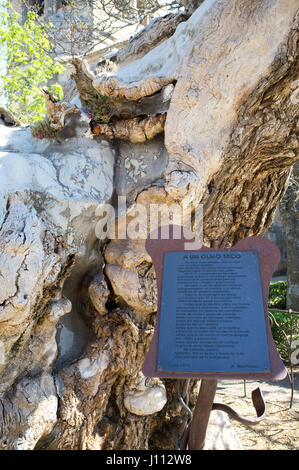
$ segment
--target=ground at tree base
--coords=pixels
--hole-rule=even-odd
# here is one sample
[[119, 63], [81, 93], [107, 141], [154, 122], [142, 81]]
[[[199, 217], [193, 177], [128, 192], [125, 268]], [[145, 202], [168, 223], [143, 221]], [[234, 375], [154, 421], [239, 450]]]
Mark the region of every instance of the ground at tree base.
[[228, 381], [223, 381], [219, 382], [215, 401], [220, 400], [224, 403], [230, 406], [240, 414], [249, 417], [255, 417], [255, 412], [251, 400], [251, 391], [257, 387], [262, 390], [266, 403], [266, 417], [262, 422], [255, 426], [243, 425], [231, 419], [231, 423], [239, 439], [244, 450], [299, 450], [299, 367], [295, 367], [295, 379], [294, 400], [292, 410], [289, 406], [291, 391], [288, 377], [280, 382], [256, 382], [250, 381], [246, 382], [247, 397], [244, 397], [244, 388], [242, 380]]

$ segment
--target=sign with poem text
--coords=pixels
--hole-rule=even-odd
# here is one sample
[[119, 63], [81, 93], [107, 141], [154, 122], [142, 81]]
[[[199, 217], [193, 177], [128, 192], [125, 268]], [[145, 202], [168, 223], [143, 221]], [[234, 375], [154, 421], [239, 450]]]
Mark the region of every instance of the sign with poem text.
[[269, 373], [270, 365], [259, 266], [258, 251], [217, 251], [193, 252], [189, 251], [164, 252], [157, 367], [158, 371], [250, 373]]

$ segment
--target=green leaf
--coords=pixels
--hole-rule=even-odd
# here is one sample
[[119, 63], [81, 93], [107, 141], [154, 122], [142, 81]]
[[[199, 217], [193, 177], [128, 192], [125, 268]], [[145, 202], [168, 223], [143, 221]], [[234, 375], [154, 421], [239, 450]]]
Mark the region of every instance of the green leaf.
[[[20, 16], [13, 9], [9, 1], [5, 0], [0, 0], [0, 36], [1, 58], [6, 57], [6, 73], [1, 74], [0, 78], [1, 82], [0, 92], [4, 94], [7, 107], [11, 110], [22, 123], [26, 124], [41, 120], [46, 112], [44, 100], [39, 90], [47, 87], [47, 82], [58, 74], [62, 73], [64, 67], [51, 55], [52, 49], [47, 33], [48, 25], [40, 25], [37, 21], [37, 14], [32, 10], [28, 11], [27, 18], [23, 25], [19, 22]], [[63, 97], [62, 88], [57, 83], [48, 88], [59, 99]]]

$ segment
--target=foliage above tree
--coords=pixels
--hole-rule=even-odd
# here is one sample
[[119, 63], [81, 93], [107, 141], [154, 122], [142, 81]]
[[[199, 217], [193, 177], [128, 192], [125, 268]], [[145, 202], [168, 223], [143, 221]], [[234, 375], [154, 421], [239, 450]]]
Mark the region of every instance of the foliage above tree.
[[27, 18], [22, 26], [20, 19], [20, 15], [14, 11], [8, 0], [0, 0], [0, 49], [2, 62], [6, 65], [0, 71], [0, 93], [8, 109], [24, 124], [31, 122], [39, 121], [45, 115], [45, 105], [43, 96], [40, 88], [47, 88], [58, 98], [62, 98], [62, 87], [57, 83], [47, 86], [48, 82], [64, 70], [62, 63], [51, 54], [52, 47], [47, 34], [50, 24], [42, 24], [37, 21], [37, 13], [32, 10], [28, 11]]

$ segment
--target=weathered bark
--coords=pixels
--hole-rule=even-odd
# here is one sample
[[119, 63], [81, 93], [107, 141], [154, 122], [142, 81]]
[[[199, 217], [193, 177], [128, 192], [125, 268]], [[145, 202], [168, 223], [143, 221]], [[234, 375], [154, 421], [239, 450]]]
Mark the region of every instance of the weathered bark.
[[118, 139], [127, 140], [133, 143], [138, 143], [153, 139], [157, 135], [163, 132], [165, 123], [166, 115], [148, 116], [144, 118], [137, 118], [129, 115], [129, 119], [123, 119], [107, 124], [98, 124], [93, 126], [92, 130], [93, 134], [106, 136], [110, 139]]
[[298, 195], [299, 193], [298, 189], [299, 183], [299, 164], [297, 163], [293, 169], [292, 178], [285, 194], [280, 204], [280, 210], [282, 217], [284, 230], [285, 234], [287, 254], [287, 277], [288, 283], [287, 304], [287, 308], [291, 308], [295, 311], [299, 311], [299, 277], [298, 254], [298, 232], [299, 228], [298, 220], [299, 206], [298, 208], [299, 199]]
[[122, 63], [136, 59], [136, 57], [146, 53], [154, 47], [166, 39], [171, 37], [180, 23], [187, 20], [190, 15], [180, 13], [175, 15], [173, 14], [166, 15], [165, 17], [155, 19], [151, 23], [132, 38], [130, 40], [122, 49], [116, 53], [116, 61]]
[[65, 125], [65, 121], [66, 117], [70, 114], [78, 111], [77, 107], [64, 102], [59, 102], [53, 97], [49, 91], [43, 89], [43, 94], [45, 98], [46, 109], [48, 118], [50, 122], [50, 127], [55, 131], [62, 129]]
[[[16, 367], [5, 383], [15, 383], [18, 391], [8, 396], [7, 387], [3, 387], [4, 418], [9, 399], [12, 407], [10, 413], [17, 417], [23, 377], [39, 377], [34, 407], [38, 411], [41, 395], [57, 397], [57, 414], [55, 420], [55, 401], [51, 400], [51, 412], [43, 427], [32, 424], [34, 437], [29, 441], [25, 427], [21, 446], [15, 434], [15, 426], [7, 427], [1, 446], [7, 448], [76, 449], [173, 449], [183, 433], [187, 415], [177, 398], [176, 381], [145, 380], [140, 371], [152, 337], [157, 306], [155, 276], [149, 255], [145, 252], [144, 241], [120, 240], [96, 241], [94, 210], [97, 202], [116, 201], [118, 195], [127, 195], [127, 215], [132, 217], [135, 202], [148, 208], [151, 203], [186, 203], [191, 206], [204, 205], [204, 241], [206, 245], [229, 246], [245, 236], [262, 235], [271, 222], [276, 207], [285, 190], [291, 168], [298, 159], [298, 107], [291, 98], [298, 75], [298, 16], [293, 0], [206, 0], [187, 21], [180, 23], [172, 36], [158, 44], [152, 41], [152, 49], [128, 64], [119, 63], [113, 68], [98, 74], [76, 60], [74, 76], [84, 109], [90, 114], [91, 126], [113, 125], [126, 114], [133, 120], [142, 112], [143, 119], [167, 113], [164, 133], [144, 142], [136, 143], [105, 139], [78, 136], [70, 145], [79, 145], [87, 163], [81, 170], [71, 158], [69, 172], [73, 177], [59, 181], [66, 162], [57, 163], [55, 143], [46, 151], [40, 146], [35, 152], [52, 159], [61, 188], [55, 196], [60, 205], [66, 196], [70, 203], [58, 212], [48, 204], [41, 211], [35, 198], [37, 189], [30, 187], [29, 198], [45, 227], [51, 225], [54, 239], [59, 235], [66, 235], [65, 252], [59, 265], [64, 268], [47, 280], [32, 272], [33, 286], [56, 286], [68, 277], [57, 299], [67, 311], [66, 298], [72, 302], [73, 311], [61, 319], [60, 328], [81, 318], [87, 331], [84, 347], [73, 350], [71, 356], [62, 356], [63, 343], [59, 343], [60, 354], [54, 368], [55, 354], [47, 364], [51, 385], [42, 377], [43, 359], [38, 363], [26, 361], [26, 369], [22, 369], [21, 356], [16, 356]], [[29, 348], [36, 338], [41, 342], [43, 322], [49, 322], [51, 302], [47, 295], [35, 296], [33, 287], [28, 292], [31, 304], [15, 333], [15, 343], [26, 330], [26, 344]], [[14, 281], [0, 302], [4, 315], [13, 314], [15, 305], [8, 311], [9, 299], [14, 297], [25, 254], [32, 249], [23, 243]], [[112, 153], [115, 157], [113, 187], [101, 179], [110, 166]], [[198, 383], [190, 382], [191, 408], [195, 403]], [[7, 211], [0, 220], [0, 234], [8, 219]], [[129, 162], [142, 168], [140, 172], [130, 173]], [[41, 322], [34, 322], [41, 303], [42, 307]], [[103, 171], [98, 171], [94, 179], [90, 175], [98, 169], [96, 155]], [[30, 410], [24, 409], [22, 424]], [[12, 322], [9, 326], [10, 335], [15, 329]], [[86, 180], [91, 193], [88, 200]], [[85, 149], [91, 139], [92, 148]], [[45, 250], [39, 244], [39, 254]]]
[[15, 126], [13, 125], [20, 126], [21, 126], [21, 124], [11, 112], [6, 108], [2, 106], [0, 106], [0, 117], [3, 122], [7, 125], [10, 126]]

